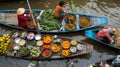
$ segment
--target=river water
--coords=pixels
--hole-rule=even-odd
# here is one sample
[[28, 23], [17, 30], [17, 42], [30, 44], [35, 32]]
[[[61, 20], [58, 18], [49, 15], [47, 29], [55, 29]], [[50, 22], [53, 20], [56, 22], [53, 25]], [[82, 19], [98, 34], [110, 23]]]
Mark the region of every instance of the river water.
[[[94, 50], [89, 54], [87, 54], [75, 57], [68, 59], [62, 59], [47, 61], [41, 61], [40, 59], [39, 64], [40, 64], [39, 67], [66, 67], [68, 61], [74, 62], [73, 66], [76, 67], [86, 67], [84, 66], [88, 67], [88, 65], [102, 60], [108, 59], [114, 57], [119, 54], [119, 51], [116, 50], [112, 48], [99, 43], [90, 39], [85, 37], [85, 32], [83, 31], [79, 31], [79, 32], [63, 34], [59, 34], [59, 35], [67, 37], [72, 39], [81, 40], [88, 43], [93, 45], [94, 46]], [[106, 25], [99, 26], [94, 28], [104, 27], [102, 26], [106, 27], [110, 26], [111, 27], [116, 27], [120, 26], [120, 0], [75, 0], [73, 1], [77, 4], [76, 9], [77, 9], [76, 12], [79, 12], [83, 14], [86, 14], [99, 16], [103, 16], [107, 17], [109, 21], [108, 22]], [[0, 56], [1, 61], [0, 62], [0, 67], [27, 67], [30, 61], [28, 60], [19, 59], [11, 58], [7, 58], [3, 56]], [[60, 0], [29, 0], [31, 5], [31, 8], [34, 9], [41, 9], [45, 10], [50, 9], [54, 9], [56, 5], [57, 5]], [[16, 9], [20, 7], [23, 7], [28, 8], [27, 4], [25, 0], [21, 1], [17, 0], [19, 1], [12, 1], [4, 2], [0, 2], [0, 9]], [[7, 33], [11, 33], [11, 29], [7, 27], [0, 25], [0, 34]], [[68, 0], [65, 0], [67, 3], [68, 5]], [[68, 6], [68, 9], [70, 12], [69, 8]]]

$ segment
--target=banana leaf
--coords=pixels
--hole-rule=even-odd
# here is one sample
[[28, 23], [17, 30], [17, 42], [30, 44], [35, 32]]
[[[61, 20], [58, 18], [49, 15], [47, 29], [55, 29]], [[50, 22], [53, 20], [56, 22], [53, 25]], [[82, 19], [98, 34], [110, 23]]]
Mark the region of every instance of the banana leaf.
[[69, 0], [70, 3], [69, 4], [71, 11], [74, 12], [76, 11], [76, 5], [73, 0]]

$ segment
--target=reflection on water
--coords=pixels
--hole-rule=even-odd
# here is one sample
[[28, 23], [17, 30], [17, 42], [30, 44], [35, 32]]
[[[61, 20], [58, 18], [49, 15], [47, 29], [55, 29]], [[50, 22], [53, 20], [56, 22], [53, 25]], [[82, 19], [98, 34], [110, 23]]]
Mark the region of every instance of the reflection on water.
[[[79, 56], [72, 58], [65, 60], [67, 59], [62, 60], [64, 59], [58, 60], [54, 60], [47, 62], [49, 61], [41, 61], [40, 63], [40, 67], [66, 67], [66, 63], [68, 60], [72, 62], [74, 62], [74, 66], [77, 67], [82, 67], [88, 64], [89, 64], [103, 60], [113, 57], [118, 54], [118, 51], [112, 48], [99, 43], [94, 41], [90, 39], [85, 37], [85, 33], [84, 31], [80, 31], [80, 32], [71, 33], [63, 34], [58, 34], [61, 36], [67, 37], [72, 39], [81, 40], [88, 43], [93, 45], [94, 47], [94, 51], [89, 54], [84, 55], [80, 56]], [[107, 17], [109, 21], [108, 22], [106, 25], [103, 26], [107, 27], [109, 26], [114, 27], [118, 27], [120, 25], [119, 21], [120, 23], [120, 0], [74, 0], [74, 1], [77, 5], [76, 7], [77, 11], [75, 12], [79, 12], [83, 14], [95, 15], [99, 16], [103, 16]], [[43, 9], [45, 10], [50, 9], [54, 9], [57, 4], [60, 1], [58, 0], [29, 0], [31, 5], [32, 9]], [[21, 1], [16, 1], [4, 2], [0, 2], [0, 9], [16, 9], [20, 7], [23, 7], [28, 8], [27, 4], [25, 0]], [[0, 25], [0, 32], [1, 30], [0, 34], [7, 33], [11, 33], [10, 29], [7, 27], [3, 27], [5, 26]], [[68, 6], [68, 0], [65, 0], [67, 3]], [[3, 67], [4, 65], [0, 64], [0, 67], [2, 66]], [[11, 65], [11, 67], [14, 67], [14, 65]], [[3, 57], [0, 56], [0, 58], [4, 58]], [[1, 63], [5, 63], [5, 62], [0, 62]], [[25, 64], [24, 67], [26, 67]], [[7, 63], [9, 62], [6, 62], [6, 64]], [[22, 66], [17, 66], [20, 67]], [[96, 28], [98, 28], [97, 26]], [[2, 59], [4, 60], [6, 59]], [[68, 8], [69, 10], [69, 7]]]

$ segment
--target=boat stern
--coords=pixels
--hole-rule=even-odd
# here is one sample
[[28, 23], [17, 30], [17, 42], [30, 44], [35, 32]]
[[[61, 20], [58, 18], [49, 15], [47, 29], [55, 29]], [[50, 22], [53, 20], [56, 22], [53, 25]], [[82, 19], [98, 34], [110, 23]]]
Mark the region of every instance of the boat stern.
[[85, 32], [85, 36], [89, 38], [91, 38], [95, 37], [95, 35], [92, 30], [86, 30]]
[[100, 23], [104, 24], [108, 23], [108, 19], [106, 17], [102, 17], [101, 20], [103, 21]]
[[112, 62], [113, 65], [117, 65], [115, 64], [120, 65], [120, 55], [118, 55]]

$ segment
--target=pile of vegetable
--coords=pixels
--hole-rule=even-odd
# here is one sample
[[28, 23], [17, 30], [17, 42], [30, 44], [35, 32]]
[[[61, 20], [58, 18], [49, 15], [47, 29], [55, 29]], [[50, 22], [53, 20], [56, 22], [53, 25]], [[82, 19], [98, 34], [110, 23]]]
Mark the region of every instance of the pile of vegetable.
[[51, 54], [51, 53], [50, 49], [44, 49], [42, 53], [42, 55], [44, 58], [48, 58]]
[[43, 30], [48, 31], [54, 30], [58, 30], [60, 27], [61, 22], [57, 19], [54, 17], [54, 10], [50, 9], [49, 10], [45, 10], [42, 14], [40, 24], [40, 26]]
[[18, 54], [21, 56], [25, 56], [29, 54], [29, 50], [28, 47], [24, 46], [22, 47], [18, 50]]
[[39, 47], [34, 46], [30, 51], [30, 55], [35, 58], [39, 57], [41, 53], [41, 51]]

